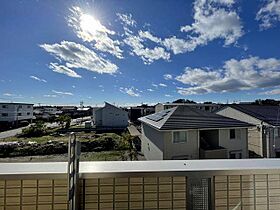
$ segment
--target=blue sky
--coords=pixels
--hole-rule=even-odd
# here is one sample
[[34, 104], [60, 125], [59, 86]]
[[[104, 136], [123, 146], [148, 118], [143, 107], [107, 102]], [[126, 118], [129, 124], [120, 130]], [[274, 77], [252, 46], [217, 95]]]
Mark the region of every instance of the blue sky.
[[0, 14], [1, 37], [0, 42], [0, 101], [17, 101], [47, 104], [78, 104], [83, 100], [85, 105], [101, 104], [106, 101], [122, 105], [171, 101], [181, 97], [197, 101], [212, 101], [216, 102], [249, 101], [259, 98], [269, 98], [280, 99], [280, 58], [279, 54], [280, 44], [280, 1], [272, 0], [249, 1], [241, 0], [203, 0], [187, 1], [183, 0], [125, 1], [102, 0], [74, 1], [29, 0], [17, 1], [1, 1]]

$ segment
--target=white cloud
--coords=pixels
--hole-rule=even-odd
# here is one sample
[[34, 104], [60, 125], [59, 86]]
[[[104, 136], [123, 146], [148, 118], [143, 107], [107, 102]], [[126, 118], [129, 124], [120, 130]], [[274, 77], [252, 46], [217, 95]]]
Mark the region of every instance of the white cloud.
[[117, 72], [118, 67], [114, 64], [107, 60], [101, 57], [93, 51], [80, 44], [73, 42], [66, 41], [62, 41], [59, 45], [59, 43], [51, 44], [43, 44], [39, 46], [44, 49], [51, 54], [57, 59], [60, 61], [64, 61], [67, 68], [82, 68], [91, 71], [99, 73], [107, 73], [112, 74]]
[[73, 28], [78, 37], [82, 39], [83, 41], [92, 43], [94, 48], [103, 52], [106, 52], [111, 54], [115, 56], [120, 59], [123, 58], [122, 53], [123, 52], [120, 48], [120, 43], [118, 40], [114, 40], [109, 36], [116, 35], [114, 31], [110, 30], [100, 23], [100, 21], [96, 20], [92, 15], [84, 13], [80, 7], [72, 7], [70, 10], [71, 14], [68, 17], [68, 25]]
[[256, 16], [256, 20], [260, 21], [260, 28], [263, 29], [267, 29], [273, 26], [274, 23], [280, 21], [280, 1], [278, 0], [266, 0], [266, 2], [264, 6], [259, 10]]
[[81, 78], [81, 76], [71, 69], [63, 65], [59, 65], [58, 63], [53, 63], [51, 62], [49, 66], [50, 70], [51, 68], [53, 72], [55, 72], [67, 75], [67, 76], [77, 78]]
[[124, 14], [118, 13], [116, 14], [123, 24], [130, 26], [136, 26], [136, 21], [132, 18], [132, 14]]
[[149, 88], [148, 90], [147, 88], [147, 91], [152, 92], [155, 90]]
[[159, 86], [163, 87], [167, 87], [167, 85], [163, 83], [160, 83]]
[[170, 74], [164, 74], [163, 76], [165, 80], [169, 80], [173, 79], [172, 75]]
[[[131, 27], [136, 27], [136, 21], [134, 20], [133, 19], [131, 14], [121, 14], [117, 13], [117, 14], [123, 25], [123, 28], [125, 32], [124, 34], [125, 38], [124, 38], [123, 42], [131, 48], [130, 56], [131, 55], [135, 55], [140, 57], [144, 62], [144, 64], [150, 64], [159, 59], [168, 60], [170, 59], [170, 53], [166, 52], [165, 48], [161, 46], [159, 46], [161, 41], [161, 39], [153, 35], [148, 31], [144, 31], [140, 30], [135, 35], [131, 29]], [[157, 45], [153, 47], [147, 47], [147, 42], [148, 40]]]
[[154, 62], [156, 60], [162, 59], [165, 60], [169, 60], [170, 58], [170, 53], [166, 52], [164, 48], [162, 47], [157, 46], [153, 48], [149, 48], [144, 46], [145, 40], [145, 38], [141, 38], [140, 36], [136, 36], [131, 34], [127, 34], [127, 36], [124, 40], [124, 43], [131, 47], [132, 49], [131, 54], [139, 56], [144, 62], [146, 64], [150, 64]]
[[140, 94], [136, 92], [140, 90], [133, 88], [135, 87], [126, 88], [120, 87], [120, 89], [119, 89], [122, 93], [126, 93], [127, 94], [134, 97], [139, 97], [140, 95]]
[[158, 85], [153, 83], [152, 86], [157, 88], [158, 86]]
[[153, 35], [148, 31], [144, 31], [140, 30], [138, 33], [140, 38], [145, 39], [147, 39], [151, 41], [156, 43], [160, 43], [161, 41], [161, 39]]
[[232, 0], [196, 0], [194, 4], [194, 21], [191, 25], [181, 26], [181, 32], [188, 32], [187, 39], [182, 39], [175, 36], [170, 37], [163, 40], [163, 45], [173, 52], [175, 54], [187, 52], [195, 50], [196, 47], [206, 45], [210, 41], [217, 39], [224, 39], [224, 45], [229, 45], [235, 43], [243, 34], [243, 27], [239, 16], [236, 11], [233, 10], [232, 5], [235, 2]]
[[24, 98], [21, 94], [17, 94], [6, 92], [8, 93], [3, 93], [3, 96], [11, 97], [15, 99], [20, 99]]
[[280, 88], [276, 89], [275, 89], [268, 91], [262, 92], [259, 94], [266, 95], [280, 95]]
[[260, 88], [267, 88], [276, 86], [280, 84], [280, 59], [271, 58], [267, 59], [262, 59], [258, 57], [249, 57], [251, 58], [241, 59], [242, 60], [231, 59], [225, 62], [223, 68], [214, 70], [210, 70], [206, 68], [193, 68], [187, 67], [182, 75], [176, 77], [176, 79], [184, 84], [188, 85], [190, 87], [178, 87], [177, 89], [179, 93], [183, 95], [200, 94], [215, 92], [231, 92], [243, 90], [250, 90]]
[[70, 92], [64, 92], [60, 91], [52, 90], [53, 93], [60, 95], [64, 95], [73, 96], [74, 94]]
[[31, 75], [30, 78], [36, 80], [40, 82], [42, 82], [46, 83], [47, 81], [44, 79], [39, 78], [33, 75]]
[[10, 96], [15, 96], [15, 94], [9, 93], [3, 93], [3, 96], [7, 96], [12, 97]]
[[173, 97], [171, 95], [167, 94], [165, 94], [165, 97]]
[[54, 94], [47, 94], [42, 96], [50, 98], [56, 98], [58, 96]]

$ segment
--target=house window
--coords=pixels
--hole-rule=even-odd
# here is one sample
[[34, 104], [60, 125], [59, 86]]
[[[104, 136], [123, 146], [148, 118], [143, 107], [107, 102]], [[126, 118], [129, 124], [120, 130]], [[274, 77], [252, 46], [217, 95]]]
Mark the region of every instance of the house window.
[[174, 132], [173, 133], [173, 143], [183, 143], [187, 142], [187, 132], [185, 131], [176, 131]]
[[22, 108], [22, 105], [19, 105], [18, 108]]
[[21, 116], [22, 116], [22, 113], [19, 113], [16, 115]]
[[8, 108], [8, 106], [6, 105], [2, 105], [2, 108]]
[[242, 159], [242, 152], [240, 151], [231, 151], [229, 154], [229, 158], [232, 159]]
[[280, 136], [280, 128], [274, 128], [274, 137], [276, 138]]
[[27, 108], [31, 108], [30, 104], [29, 106], [28, 104]]
[[235, 129], [230, 129], [230, 139], [235, 139], [236, 137], [236, 133]]
[[27, 112], [27, 115], [30, 115], [30, 112]]
[[2, 113], [2, 117], [7, 117], [8, 115], [8, 113]]

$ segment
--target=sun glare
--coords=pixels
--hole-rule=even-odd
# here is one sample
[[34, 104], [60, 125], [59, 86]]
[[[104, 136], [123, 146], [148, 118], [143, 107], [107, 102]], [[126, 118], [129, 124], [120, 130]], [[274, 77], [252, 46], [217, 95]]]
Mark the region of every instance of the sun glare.
[[93, 16], [86, 14], [82, 14], [80, 18], [80, 26], [82, 30], [89, 33], [94, 34], [99, 31], [102, 31], [103, 27], [98, 20], [96, 20]]

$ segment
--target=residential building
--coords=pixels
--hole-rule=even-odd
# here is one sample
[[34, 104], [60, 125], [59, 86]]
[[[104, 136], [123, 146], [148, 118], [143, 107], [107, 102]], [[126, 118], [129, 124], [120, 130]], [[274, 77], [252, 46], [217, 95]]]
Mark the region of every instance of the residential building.
[[94, 122], [96, 127], [107, 128], [126, 128], [128, 125], [128, 113], [122, 109], [106, 102], [105, 101], [105, 106], [101, 108], [95, 109], [94, 110], [93, 116]]
[[216, 112], [217, 114], [235, 119], [255, 125], [255, 126], [248, 129], [248, 148], [252, 153], [253, 157], [257, 156], [271, 158], [280, 157], [280, 107], [278, 106], [248, 105], [250, 104], [234, 104], [232, 105], [228, 105], [222, 108]]
[[180, 159], [197, 159], [204, 158], [208, 159], [213, 158], [248, 158], [247, 139], [247, 130], [250, 124], [212, 113], [203, 111], [190, 106], [178, 106], [173, 108], [143, 117], [139, 119], [142, 123], [142, 146], [142, 151], [147, 160]]
[[26, 121], [31, 122], [33, 118], [33, 104], [23, 103], [10, 103], [0, 102], [0, 124], [5, 127], [14, 126], [16, 126], [20, 124], [21, 122]]
[[34, 107], [34, 116], [37, 118], [35, 119], [49, 120], [54, 119], [63, 113], [62, 112], [62, 111], [57, 108], [58, 107], [48, 106], [37, 106], [39, 107]]
[[221, 104], [213, 104], [215, 103], [210, 104], [206, 103], [207, 104], [199, 103], [158, 103], [155, 107], [155, 112], [157, 112], [172, 108], [178, 106], [188, 106], [200, 109], [201, 110], [207, 111], [209, 112], [213, 112], [221, 107]]

